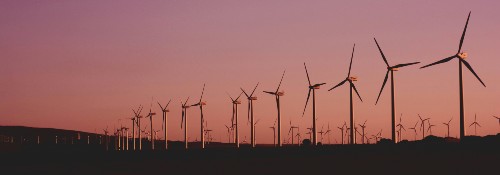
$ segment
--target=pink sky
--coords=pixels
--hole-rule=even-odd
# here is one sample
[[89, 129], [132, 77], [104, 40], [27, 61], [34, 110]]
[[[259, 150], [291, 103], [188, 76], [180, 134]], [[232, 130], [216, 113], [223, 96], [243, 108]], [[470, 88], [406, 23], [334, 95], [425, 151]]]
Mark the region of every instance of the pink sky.
[[[353, 43], [357, 45], [353, 63], [352, 74], [360, 77], [356, 84], [365, 102], [355, 101], [355, 117], [358, 122], [367, 121], [367, 132], [370, 136], [383, 128], [382, 137], [390, 138], [390, 87], [386, 86], [378, 106], [374, 106], [386, 69], [372, 37], [377, 38], [390, 64], [420, 61], [420, 65], [404, 68], [395, 74], [397, 114], [403, 113], [403, 123], [407, 129], [417, 121], [417, 113], [430, 118], [435, 127], [432, 134], [443, 136], [447, 128], [442, 123], [452, 117], [451, 136], [458, 136], [458, 70], [456, 61], [421, 70], [417, 68], [449, 56], [456, 52], [468, 12], [472, 11], [463, 49], [469, 53], [468, 61], [487, 85], [483, 87], [468, 70], [464, 72], [465, 110], [467, 127], [472, 121], [474, 114], [478, 114], [478, 122], [483, 126], [477, 130], [479, 135], [496, 134], [500, 129], [497, 121], [491, 115], [499, 115], [500, 93], [498, 48], [500, 44], [499, 2], [495, 1], [376, 1], [337, 2], [327, 1], [130, 1], [0, 1], [0, 85], [0, 125], [17, 125], [58, 128], [100, 132], [103, 128], [119, 126], [119, 118], [133, 117], [131, 109], [143, 104], [148, 111], [152, 96], [163, 103], [172, 98], [169, 116], [169, 137], [173, 140], [182, 140], [183, 132], [180, 128], [181, 109], [178, 100], [191, 96], [191, 103], [198, 100], [202, 86], [206, 82], [206, 118], [217, 139], [227, 140], [224, 124], [230, 124], [231, 104], [225, 92], [237, 95], [240, 87], [248, 90], [260, 81], [256, 94], [259, 98], [254, 104], [256, 119], [261, 119], [257, 126], [257, 143], [272, 143], [272, 125], [276, 117], [274, 97], [261, 92], [275, 90], [283, 69], [287, 69], [282, 88], [287, 93], [282, 99], [283, 132], [285, 137], [288, 132], [290, 120], [301, 127], [302, 136], [305, 137], [305, 128], [311, 125], [311, 108], [301, 117], [307, 93], [307, 81], [302, 62], [307, 63], [312, 82], [327, 82], [317, 93], [318, 130], [330, 123], [331, 130], [349, 120], [348, 85], [329, 92], [327, 90], [345, 78]], [[199, 137], [199, 108], [190, 108], [188, 121], [191, 141]], [[242, 102], [240, 113], [241, 140], [249, 139], [250, 131], [246, 118], [246, 101]], [[339, 129], [333, 129], [332, 141], [340, 139]], [[408, 130], [403, 135], [403, 139], [413, 139], [413, 133]], [[154, 127], [161, 127], [161, 115], [155, 118]], [[153, 103], [153, 110], [160, 114], [159, 107]], [[123, 125], [130, 126], [130, 121], [121, 121]], [[467, 128], [469, 133], [473, 133], [473, 128]]]

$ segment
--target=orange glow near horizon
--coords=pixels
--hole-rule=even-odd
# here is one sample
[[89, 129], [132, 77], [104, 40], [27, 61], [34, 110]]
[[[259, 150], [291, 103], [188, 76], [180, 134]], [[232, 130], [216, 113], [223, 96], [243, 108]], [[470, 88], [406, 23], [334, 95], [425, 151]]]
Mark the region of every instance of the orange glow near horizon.
[[[402, 113], [402, 121], [407, 131], [402, 134], [403, 139], [413, 140], [415, 134], [408, 129], [418, 121], [417, 113], [431, 120], [433, 134], [442, 137], [446, 134], [446, 123], [451, 117], [450, 135], [456, 138], [459, 134], [458, 60], [423, 69], [419, 67], [449, 56], [456, 52], [468, 12], [472, 12], [463, 48], [468, 54], [467, 60], [488, 87], [483, 87], [470, 71], [464, 68], [464, 88], [466, 128], [468, 134], [474, 134], [474, 128], [469, 126], [477, 113], [478, 136], [497, 134], [500, 129], [498, 121], [493, 115], [499, 116], [500, 90], [497, 48], [500, 44], [499, 2], [479, 1], [401, 2], [397, 1], [339, 2], [264, 1], [260, 2], [210, 1], [72, 1], [31, 2], [21, 1], [1, 1], [0, 6], [0, 59], [0, 125], [16, 125], [68, 129], [102, 133], [102, 129], [131, 125], [129, 118], [134, 116], [132, 110], [143, 104], [145, 113], [152, 107], [152, 111], [161, 114], [157, 101], [164, 105], [171, 99], [168, 116], [169, 139], [182, 140], [180, 100], [190, 97], [188, 104], [195, 104], [199, 99], [202, 87], [206, 82], [204, 114], [215, 140], [227, 141], [226, 125], [230, 124], [232, 104], [226, 92], [234, 97], [241, 93], [240, 87], [246, 90], [260, 83], [255, 93], [258, 98], [254, 103], [254, 120], [261, 120], [256, 126], [257, 144], [273, 142], [272, 126], [277, 116], [275, 98], [262, 92], [276, 89], [282, 74], [286, 70], [281, 88], [286, 94], [281, 97], [282, 117], [282, 137], [287, 139], [290, 120], [298, 127], [303, 138], [307, 138], [306, 130], [312, 123], [312, 104], [308, 105], [305, 116], [301, 117], [309, 87], [302, 63], [306, 63], [312, 83], [328, 83], [316, 91], [318, 131], [330, 125], [332, 143], [340, 142], [339, 126], [349, 121], [349, 88], [344, 85], [333, 91], [326, 91], [346, 77], [353, 44], [356, 43], [351, 75], [359, 78], [356, 85], [364, 102], [354, 99], [354, 117], [357, 125], [367, 120], [366, 132], [370, 136], [382, 130], [382, 138], [390, 138], [390, 84], [386, 86], [376, 106], [375, 102], [387, 69], [373, 40], [375, 36], [391, 65], [420, 61], [420, 64], [402, 68], [394, 73], [397, 122]], [[188, 119], [190, 141], [200, 140], [200, 108], [189, 108]], [[242, 98], [239, 107], [240, 141], [250, 142], [250, 128], [247, 124], [247, 101]], [[154, 130], [161, 129], [161, 116], [154, 117]], [[142, 125], [149, 127], [149, 120], [143, 120]], [[421, 139], [421, 130], [417, 132], [417, 139]], [[328, 144], [328, 138], [325, 134], [323, 142]]]

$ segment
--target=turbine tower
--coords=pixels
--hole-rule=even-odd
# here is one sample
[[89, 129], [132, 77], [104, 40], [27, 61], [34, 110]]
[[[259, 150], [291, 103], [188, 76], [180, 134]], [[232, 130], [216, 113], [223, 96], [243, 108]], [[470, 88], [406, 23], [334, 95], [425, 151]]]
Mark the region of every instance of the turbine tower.
[[335, 86], [328, 90], [329, 91], [330, 91], [342, 85], [347, 82], [349, 82], [350, 86], [350, 130], [350, 144], [354, 144], [355, 140], [354, 131], [354, 123], [353, 104], [352, 92], [353, 88], [354, 90], [361, 101], [362, 103], [362, 99], [353, 82], [356, 81], [357, 81], [357, 77], [353, 76], [350, 75], [351, 71], [353, 56], [355, 48], [355, 44], [354, 44], [352, 53], [351, 58], [349, 69], [346, 79], [341, 82]]
[[248, 119], [251, 125], [251, 139], [250, 137], [251, 142], [251, 146], [254, 147], [255, 147], [255, 143], [254, 142], [255, 138], [254, 131], [254, 127], [253, 102], [255, 100], [257, 100], [257, 97], [253, 96], [254, 93], [256, 89], [259, 84], [258, 82], [257, 84], [250, 95], [249, 95], [241, 88], [240, 88], [247, 98], [248, 102]]
[[466, 24], [461, 37], [459, 46], [458, 51], [455, 55], [449, 57], [430, 64], [422, 67], [420, 69], [435, 65], [447, 62], [455, 58], [459, 59], [458, 60], [459, 68], [459, 86], [460, 108], [460, 139], [464, 137], [465, 135], [464, 107], [463, 90], [462, 68], [462, 65], [465, 65], [481, 83], [485, 88], [486, 86], [484, 83], [475, 72], [470, 65], [465, 59], [467, 58], [467, 53], [461, 51], [466, 31], [470, 16], [470, 11], [469, 13]]
[[169, 112], [169, 111], [168, 107], [171, 101], [170, 99], [169, 102], [164, 106], [161, 105], [159, 101], [157, 102], [162, 111], [162, 129], [164, 130], [165, 150], [169, 149], [168, 148], [168, 127], [167, 122], [168, 124], [167, 112]]
[[183, 128], [182, 124], [184, 124], [184, 137], [185, 145], [185, 149], [188, 149], [188, 136], [187, 119], [187, 109], [191, 106], [187, 105], [189, 98], [189, 96], [183, 104], [181, 100], [181, 104], [182, 110], [181, 125], [181, 129]]
[[[283, 78], [285, 74], [286, 70], [284, 70], [284, 71], [281, 78], [280, 82], [275, 92], [267, 91], [262, 91], [264, 92], [275, 96], [275, 97], [277, 108], [278, 113], [277, 111], [278, 118], [277, 116], [278, 126], [278, 146], [280, 147], [282, 146], [281, 135], [281, 118], [280, 101], [280, 96], [282, 96], [284, 95], [284, 91], [280, 92], [279, 91]], [[273, 129], [275, 126], [275, 125], [273, 125]], [[276, 122], [274, 123], [276, 124]], [[275, 130], [274, 128], [273, 130]], [[275, 145], [276, 147], [276, 144]]]
[[309, 91], [308, 89], [308, 94], [303, 112], [302, 117], [304, 116], [310, 96], [311, 96], [311, 90], [312, 92], [312, 105], [313, 111], [312, 115], [313, 119], [312, 134], [312, 143], [315, 147], [317, 144], [317, 137], [316, 118], [316, 105], [315, 90], [320, 89], [320, 86], [325, 84], [327, 83], [320, 83], [312, 85], [308, 74], [307, 68], [305, 62], [304, 65], [308, 82], [309, 87], [308, 85]]
[[205, 84], [204, 83], [203, 87], [199, 102], [190, 106], [199, 106], [200, 110], [200, 117], [201, 121], [200, 126], [201, 136], [201, 148], [204, 149], [205, 147], [205, 143], [204, 130], [205, 132], [204, 125], [204, 119], [203, 110], [203, 106], [206, 105], [206, 102], [202, 102], [203, 98], [205, 86]]
[[376, 39], [374, 38], [376, 44], [384, 61], [387, 66], [387, 70], [381, 89], [377, 98], [375, 106], [377, 104], [383, 90], [387, 81], [390, 72], [391, 80], [391, 128], [392, 142], [397, 142], [396, 139], [396, 133], [395, 135], [396, 130], [395, 117], [396, 113], [395, 108], [395, 100], [394, 79], [394, 71], [398, 71], [400, 69], [399, 68], [416, 64], [421, 63], [419, 62], [414, 62], [410, 63], [398, 64], [394, 66], [390, 66], [385, 56]]

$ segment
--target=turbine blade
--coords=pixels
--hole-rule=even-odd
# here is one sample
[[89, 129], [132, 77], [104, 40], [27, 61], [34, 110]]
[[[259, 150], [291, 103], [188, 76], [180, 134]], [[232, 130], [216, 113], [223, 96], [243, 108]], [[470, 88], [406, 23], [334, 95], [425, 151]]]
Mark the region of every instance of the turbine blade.
[[165, 107], [166, 110], [169, 105], [171, 101], [171, 98]]
[[313, 89], [309, 89], [308, 95], [306, 101], [302, 116], [303, 117], [305, 113], [306, 108], [310, 97], [311, 91]]
[[376, 39], [374, 37], [374, 39], [379, 50], [383, 59], [387, 66], [388, 67], [390, 67], [386, 58], [378, 43]]
[[278, 92], [280, 87], [286, 71], [286, 69], [285, 69], [282, 75], [278, 88], [276, 90], [276, 94]]
[[247, 96], [249, 95], [241, 88], [240, 88], [247, 98], [251, 96]]
[[411, 63], [399, 64], [392, 67], [393, 68], [398, 68], [407, 66], [417, 64], [421, 62], [413, 62]]
[[382, 93], [388, 78], [388, 75], [390, 70], [389, 69], [386, 73], [383, 83], [378, 96], [376, 102], [375, 106], [377, 104], [381, 95], [381, 93]]
[[344, 84], [347, 80], [344, 80], [338, 84], [327, 91], [330, 91]]
[[188, 97], [185, 102], [184, 105], [186, 105], [190, 97]]
[[353, 56], [355, 48], [355, 44], [354, 44], [352, 52], [350, 64], [348, 73], [347, 77], [351, 76], [350, 75], [352, 64]]
[[362, 103], [363, 101], [361, 97], [354, 84], [355, 83], [350, 82], [357, 95], [361, 101]]
[[202, 93], [200, 97], [200, 102], [201, 102], [204, 94], [205, 84], [203, 86]]
[[471, 12], [469, 12], [465, 27], [464, 26], [463, 34], [462, 34], [459, 46], [458, 53], [461, 51], [462, 46], [464, 39], [468, 24]]
[[163, 110], [163, 106], [158, 102], [160, 101], [157, 102], [161, 109]]
[[311, 86], [311, 82], [309, 77], [307, 68], [305, 63], [304, 61], [304, 65], [306, 73], [307, 78], [309, 85], [310, 86]]
[[244, 92], [240, 92], [239, 96], [235, 99], [238, 100], [241, 96], [243, 93]]
[[481, 83], [485, 88], [486, 86], [484, 83], [475, 72], [468, 62], [462, 59], [459, 60], [463, 63], [464, 63], [464, 64], [474, 75]]
[[420, 68], [420, 69], [424, 68], [438, 64], [444, 63], [449, 61], [456, 57], [456, 55], [452, 56], [449, 57], [438, 61], [424, 66]]
[[254, 96], [253, 95], [256, 89], [260, 82], [258, 82], [256, 86], [254, 88], [251, 94], [250, 95], [250, 96]]
[[275, 92], [263, 91], [264, 92], [270, 94], [275, 95]]
[[228, 95], [232, 102], [235, 101], [226, 90], [226, 94]]

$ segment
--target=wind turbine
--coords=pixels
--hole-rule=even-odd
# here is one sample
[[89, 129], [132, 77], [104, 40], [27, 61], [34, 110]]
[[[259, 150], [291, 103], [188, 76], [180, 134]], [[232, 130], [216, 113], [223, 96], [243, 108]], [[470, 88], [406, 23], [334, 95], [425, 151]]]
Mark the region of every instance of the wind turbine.
[[260, 120], [261, 119], [257, 119], [255, 123], [253, 125], [254, 129], [253, 130], [254, 138], [253, 143], [254, 141], [254, 145], [256, 145], [256, 127], [255, 127], [258, 123]]
[[136, 121], [135, 123], [136, 117], [131, 117], [133, 118], [127, 118], [130, 119], [132, 122], [132, 130], [133, 144], [133, 149], [135, 152], [135, 144], [136, 146], [135, 141], [136, 141], [135, 134], [135, 129]]
[[499, 125], [500, 127], [500, 117], [494, 116], [493, 117], [497, 119], [498, 119]]
[[[281, 118], [280, 101], [280, 96], [284, 96], [284, 91], [280, 92], [279, 93], [279, 89], [281, 85], [283, 78], [285, 74], [286, 70], [284, 70], [284, 71], [281, 78], [280, 82], [275, 92], [267, 91], [262, 91], [264, 92], [275, 96], [275, 97], [277, 108], [278, 113], [277, 111], [278, 118], [277, 116], [278, 126], [278, 144], [280, 148], [282, 146], [281, 135]], [[272, 126], [274, 127], [274, 125]], [[276, 129], [272, 129], [274, 130]], [[276, 125], [276, 122], [275, 123]]]
[[408, 129], [413, 130], [414, 130], [414, 140], [416, 140], [417, 132], [416, 127], [418, 123], [418, 121], [417, 121], [414, 126], [414, 127]]
[[150, 126], [151, 140], [150, 140], [151, 142], [152, 150], [154, 150], [154, 140], [152, 136], [153, 132], [154, 132], [153, 129], [153, 116], [157, 114], [155, 113], [154, 113], [151, 111], [152, 103], [151, 104], [150, 110], [147, 116], [145, 117], [148, 118], [149, 116], [150, 120], [150, 124], [151, 128]]
[[182, 124], [184, 124], [184, 137], [185, 145], [185, 149], [188, 149], [188, 140], [187, 117], [187, 109], [190, 107], [187, 103], [189, 99], [189, 96], [184, 103], [180, 102], [181, 104], [182, 110], [181, 125], [181, 129], [183, 128]]
[[331, 144], [330, 136], [332, 131], [330, 128], [329, 124], [328, 122], [328, 127], [326, 132], [324, 133], [327, 134], [328, 134], [328, 144]]
[[393, 142], [397, 142], [396, 139], [396, 133], [395, 135], [396, 129], [396, 124], [395, 117], [396, 113], [395, 108], [395, 100], [394, 79], [394, 71], [398, 71], [400, 69], [399, 68], [416, 64], [421, 63], [419, 62], [414, 62], [410, 63], [398, 64], [394, 66], [390, 66], [385, 56], [376, 39], [374, 38], [376, 44], [384, 61], [387, 66], [387, 71], [380, 91], [375, 105], [377, 104], [382, 92], [384, 88], [390, 73], [391, 77], [391, 122], [392, 134], [391, 132]]
[[[275, 132], [276, 126], [275, 128], [276, 124], [277, 119], [276, 119], [272, 127], [268, 127], [271, 128], [273, 131], [273, 144], [276, 148], [276, 130]], [[280, 143], [282, 142], [280, 141], [279, 141]]]
[[302, 117], [304, 116], [311, 93], [312, 90], [312, 92], [313, 114], [312, 114], [313, 119], [312, 134], [312, 143], [315, 147], [317, 144], [317, 138], [316, 119], [316, 106], [315, 91], [316, 89], [320, 89], [320, 86], [325, 84], [327, 83], [320, 83], [312, 85], [308, 74], [307, 68], [305, 62], [304, 65], [306, 73], [309, 86], [308, 94], [307, 98], [303, 112]]
[[[352, 53], [351, 58], [349, 69], [346, 79], [341, 82], [335, 86], [328, 90], [329, 91], [330, 91], [342, 85], [347, 82], [349, 82], [350, 86], [350, 128], [354, 128], [354, 123], [353, 104], [352, 92], [353, 88], [354, 90], [361, 101], [362, 103], [362, 99], [353, 82], [353, 81], [357, 81], [357, 77], [353, 76], [350, 75], [351, 71], [353, 57], [355, 46], [355, 44], [354, 44]], [[351, 129], [350, 132], [350, 144], [354, 144], [355, 140], [354, 135], [354, 129]]]
[[289, 134], [288, 132], [289, 136], [291, 132], [291, 139], [292, 143], [291, 143], [293, 146], [294, 142], [294, 137], [295, 137], [294, 133], [294, 129], [299, 128], [297, 127], [292, 125], [292, 121], [290, 119], [290, 125]]
[[320, 134], [320, 141], [323, 146], [323, 134], [327, 133], [325, 132], [327, 131], [323, 131], [324, 127], [324, 124], [321, 129], [318, 133]]
[[462, 69], [462, 64], [466, 66], [481, 83], [484, 87], [486, 87], [484, 83], [475, 72], [470, 65], [465, 59], [467, 58], [467, 53], [461, 51], [462, 46], [464, 39], [466, 31], [470, 16], [470, 11], [465, 26], [465, 27], [463, 31], [459, 46], [458, 51], [455, 55], [449, 57], [430, 64], [422, 67], [420, 68], [425, 68], [431, 66], [447, 62], [455, 58], [458, 58], [459, 68], [459, 86], [460, 108], [460, 138], [463, 138], [465, 135], [465, 131], [464, 112], [464, 107], [463, 90]]
[[421, 122], [421, 126], [420, 128], [422, 131], [422, 139], [426, 138], [425, 137], [425, 121], [429, 120], [431, 118], [427, 118], [423, 119], [418, 113], [419, 118]]
[[[110, 140], [108, 135], [109, 131], [108, 132], [108, 127], [105, 128], [107, 129], [103, 129], [103, 131], [105, 136], [105, 140], [106, 144], [105, 142], [106, 150], [107, 152], [109, 149], [109, 142]], [[56, 145], [57, 143], [57, 135], [56, 137]]]
[[347, 128], [346, 123], [345, 121], [343, 126], [342, 124], [342, 127], [337, 127], [340, 131], [341, 129], [341, 141], [342, 139], [341, 143], [344, 144], [344, 136], [345, 132], [344, 134], [344, 129], [346, 126]]
[[258, 82], [257, 84], [250, 95], [249, 95], [241, 88], [240, 88], [247, 98], [248, 102], [248, 121], [250, 122], [251, 126], [251, 139], [250, 137], [251, 142], [251, 146], [254, 147], [255, 147], [254, 138], [254, 123], [253, 106], [253, 101], [258, 99], [256, 98], [258, 97], [253, 96], [254, 93], [259, 84]]
[[358, 124], [361, 128], [362, 130], [362, 143], [365, 144], [365, 140], [364, 142], [365, 136], [365, 132], [366, 124], [367, 120], [364, 120], [366, 121], [362, 124], [364, 125]]
[[164, 130], [165, 150], [169, 149], [168, 148], [168, 132], [167, 122], [168, 124], [167, 112], [169, 112], [169, 109], [167, 109], [171, 101], [170, 99], [169, 102], [164, 106], [161, 105], [159, 101], [157, 102], [160, 107], [162, 111], [162, 118], [163, 122], [162, 129]]
[[429, 135], [432, 135], [432, 127], [436, 126], [434, 125], [432, 125], [430, 121], [430, 120], [429, 118], [428, 123], [429, 124], [428, 129]]
[[477, 136], [477, 126], [481, 127], [481, 125], [476, 121], [477, 117], [476, 113], [475, 115], [473, 124], [472, 122], [471, 125], [469, 127], [473, 126], [474, 124], [475, 134], [473, 135]]
[[240, 96], [241, 98], [242, 93], [240, 93], [238, 97], [235, 99], [234, 99], [228, 94], [229, 98], [230, 97], [232, 104], [232, 123], [234, 127], [235, 125], [235, 131], [234, 142], [236, 143], [236, 147], [239, 148], [239, 131], [238, 126], [239, 128], [238, 119], [238, 105], [241, 104], [241, 101], [239, 101]]
[[443, 122], [443, 124], [447, 126], [447, 133], [446, 137], [450, 137], [449, 130], [450, 126], [450, 122], [451, 122], [453, 118], [452, 118], [446, 123]]
[[200, 134], [201, 140], [201, 148], [204, 149], [205, 147], [205, 143], [204, 130], [204, 119], [203, 110], [203, 106], [206, 105], [206, 102], [202, 102], [204, 93], [205, 85], [204, 83], [203, 87], [199, 102], [190, 106], [199, 106], [200, 110], [200, 117], [201, 121], [200, 126], [201, 136]]
[[[227, 129], [228, 139], [228, 143], [231, 143], [231, 135], [232, 127], [228, 127], [226, 124], [225, 126]], [[222, 143], [222, 140], [221, 141]]]
[[405, 132], [406, 130], [402, 124], [402, 114], [401, 114], [399, 122], [397, 125], [398, 128], [399, 126], [398, 133], [398, 137], [396, 141], [396, 143], [401, 141], [402, 135], [401, 129], [403, 129]]
[[[132, 109], [135, 115], [136, 120], [136, 124], [138, 129], [139, 135], [139, 150], [142, 150], [142, 136], [140, 130], [141, 125], [140, 121], [143, 116], [141, 115], [143, 108], [143, 107], [141, 104], [137, 110]], [[135, 139], [134, 140], [134, 150], [135, 148]], [[135, 133], [134, 132], [134, 136], [135, 138]]]

